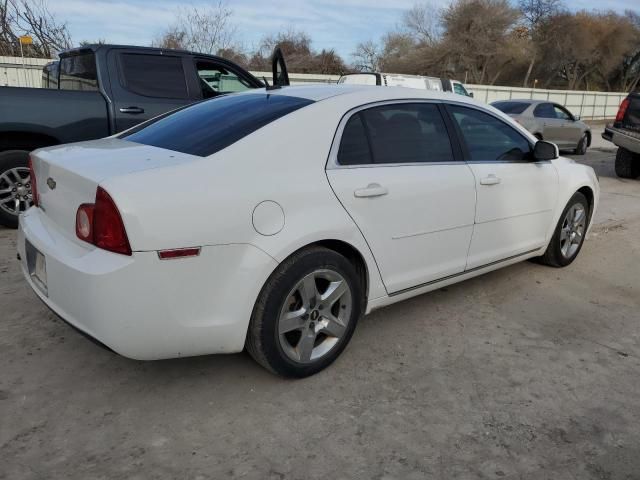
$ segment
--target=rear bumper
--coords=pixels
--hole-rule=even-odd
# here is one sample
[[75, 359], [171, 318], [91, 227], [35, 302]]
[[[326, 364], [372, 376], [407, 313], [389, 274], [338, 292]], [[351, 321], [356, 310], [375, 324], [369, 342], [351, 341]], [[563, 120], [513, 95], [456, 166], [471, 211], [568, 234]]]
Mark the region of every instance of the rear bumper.
[[640, 132], [636, 132], [624, 129], [620, 129], [612, 127], [606, 127], [601, 137], [604, 139], [611, 142], [617, 146], [635, 153], [640, 153]]
[[[252, 245], [236, 244], [204, 247], [198, 257], [161, 261], [156, 252], [134, 252], [132, 256], [119, 255], [89, 246], [81, 246], [62, 235], [55, 226], [50, 224], [40, 209], [32, 208], [19, 219], [18, 250], [24, 275], [34, 291], [49, 308], [70, 324], [121, 355], [136, 359], [147, 360], [216, 353], [230, 353], [242, 350], [253, 305], [264, 282], [277, 264], [271, 257]], [[25, 246], [26, 239], [46, 258], [46, 292], [29, 274]]]

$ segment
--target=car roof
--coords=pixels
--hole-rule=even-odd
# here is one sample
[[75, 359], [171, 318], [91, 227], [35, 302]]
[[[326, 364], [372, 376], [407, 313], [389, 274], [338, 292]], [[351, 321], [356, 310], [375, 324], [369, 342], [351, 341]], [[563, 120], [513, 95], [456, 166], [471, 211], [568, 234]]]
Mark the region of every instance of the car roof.
[[308, 99], [317, 102], [340, 95], [346, 102], [348, 97], [355, 103], [363, 103], [388, 100], [420, 99], [447, 100], [463, 103], [480, 104], [468, 97], [435, 90], [409, 88], [405, 87], [385, 87], [369, 85], [347, 84], [312, 84], [308, 85], [297, 85], [268, 90], [262, 89], [247, 90], [246, 94], [265, 93], [277, 95], [285, 95]]
[[557, 103], [549, 100], [543, 99], [519, 99], [513, 98], [515, 99], [509, 99], [497, 100], [493, 102], [492, 103], [492, 104], [503, 103], [524, 103], [532, 105], [535, 105], [543, 103], [550, 103], [552, 104]]

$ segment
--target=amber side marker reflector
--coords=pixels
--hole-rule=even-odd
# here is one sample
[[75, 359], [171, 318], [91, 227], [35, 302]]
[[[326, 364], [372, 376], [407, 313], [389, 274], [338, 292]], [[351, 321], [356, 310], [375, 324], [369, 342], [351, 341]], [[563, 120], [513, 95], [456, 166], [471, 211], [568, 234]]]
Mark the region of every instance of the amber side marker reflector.
[[166, 250], [158, 251], [158, 255], [161, 260], [165, 260], [181, 258], [199, 256], [201, 248], [199, 247], [194, 247], [192, 248], [186, 248]]

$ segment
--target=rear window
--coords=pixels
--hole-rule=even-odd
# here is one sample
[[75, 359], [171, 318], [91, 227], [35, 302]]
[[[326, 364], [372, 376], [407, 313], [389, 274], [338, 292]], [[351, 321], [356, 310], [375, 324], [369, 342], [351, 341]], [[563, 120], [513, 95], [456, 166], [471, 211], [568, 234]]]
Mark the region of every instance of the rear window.
[[135, 54], [120, 54], [120, 61], [123, 86], [133, 93], [149, 97], [183, 99], [188, 98], [187, 86], [181, 57], [161, 55]]
[[62, 57], [59, 62], [59, 88], [63, 90], [98, 91], [98, 85], [95, 55], [91, 52]]
[[208, 156], [223, 149], [264, 126], [296, 110], [313, 103], [312, 100], [282, 95], [259, 94], [221, 96], [188, 107], [166, 116], [162, 117], [150, 124], [134, 129], [119, 137], [134, 142], [198, 156]]
[[491, 105], [504, 113], [509, 114], [520, 114], [528, 108], [529, 104], [521, 102], [496, 102]]

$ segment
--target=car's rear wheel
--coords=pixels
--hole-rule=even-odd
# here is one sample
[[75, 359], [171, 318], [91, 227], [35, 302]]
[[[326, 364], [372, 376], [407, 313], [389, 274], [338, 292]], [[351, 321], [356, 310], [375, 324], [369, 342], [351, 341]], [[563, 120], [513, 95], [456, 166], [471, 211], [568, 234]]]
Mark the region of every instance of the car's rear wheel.
[[632, 179], [640, 176], [640, 155], [620, 147], [616, 152], [615, 167], [616, 175], [621, 178], [627, 178]]
[[364, 296], [362, 283], [354, 265], [342, 255], [323, 247], [314, 247], [298, 252], [281, 264], [265, 284], [255, 305], [246, 340], [247, 350], [256, 361], [272, 372], [289, 377], [303, 377], [311, 375], [325, 368], [337, 358], [346, 346], [364, 309]]
[[539, 260], [543, 263], [555, 267], [563, 267], [569, 265], [577, 256], [583, 245], [588, 226], [589, 216], [589, 204], [585, 196], [581, 192], [576, 192], [569, 201], [563, 212], [557, 225], [551, 240], [544, 254]]
[[585, 133], [581, 138], [577, 145], [575, 152], [576, 155], [585, 155], [587, 151], [589, 141], [588, 137], [589, 136]]
[[20, 150], [12, 150], [0, 153], [0, 224], [12, 228], [17, 228], [19, 215], [25, 211], [31, 206], [33, 201], [28, 163], [29, 152]]

